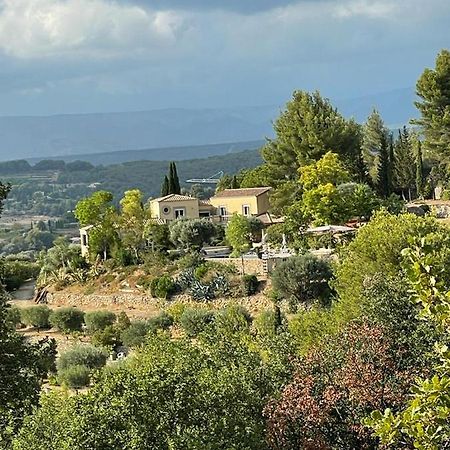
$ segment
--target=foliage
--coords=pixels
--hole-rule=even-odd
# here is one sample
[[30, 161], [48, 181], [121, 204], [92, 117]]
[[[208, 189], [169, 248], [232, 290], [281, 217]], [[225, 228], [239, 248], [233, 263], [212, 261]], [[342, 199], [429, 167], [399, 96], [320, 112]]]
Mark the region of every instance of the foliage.
[[161, 277], [158, 277], [152, 280], [150, 288], [151, 288], [151, 295], [154, 297], [166, 299], [170, 297], [176, 290], [176, 285], [170, 276], [166, 275], [162, 275]]
[[327, 152], [333, 151], [339, 154], [349, 170], [358, 177], [363, 175], [362, 160], [360, 150], [361, 139], [359, 126], [352, 120], [347, 120], [325, 99], [317, 91], [311, 94], [303, 91], [295, 91], [291, 100], [274, 124], [276, 139], [268, 142], [262, 151], [262, 155], [269, 167], [273, 177], [277, 180], [290, 179], [295, 179], [297, 169], [303, 165], [318, 160]]
[[58, 379], [59, 383], [73, 389], [78, 389], [89, 385], [90, 381], [90, 368], [84, 365], [72, 365], [60, 370], [58, 373]]
[[397, 365], [401, 354], [392, 348], [390, 339], [384, 333], [383, 328], [362, 322], [350, 324], [336, 336], [331, 336], [314, 348], [298, 362], [293, 379], [283, 390], [280, 398], [270, 402], [266, 409], [269, 431], [268, 436], [272, 449], [289, 449], [307, 448], [322, 449], [375, 448], [375, 441], [361, 422], [369, 411], [380, 406], [385, 407], [398, 408], [406, 398], [410, 376]]
[[37, 405], [42, 382], [48, 372], [54, 369], [54, 362], [56, 354], [56, 344], [54, 340], [47, 338], [31, 344], [20, 334], [15, 331], [8, 320], [8, 307], [3, 294], [0, 298], [0, 353], [1, 357], [0, 372], [0, 448], [9, 448], [10, 439], [21, 423], [25, 415], [30, 414], [33, 406]]
[[[436, 351], [440, 361], [433, 374], [428, 378], [417, 380], [412, 390], [412, 396], [405, 409], [397, 414], [388, 407], [383, 414], [378, 410], [372, 413], [371, 417], [366, 420], [366, 424], [374, 429], [376, 435], [380, 437], [383, 445], [392, 448], [416, 448], [426, 450], [435, 450], [447, 447], [450, 440], [450, 408], [448, 402], [450, 391], [450, 353], [447, 346], [436, 344]], [[433, 241], [429, 242], [427, 237], [420, 241], [416, 247], [405, 250], [405, 270], [414, 289], [411, 299], [421, 306], [420, 316], [435, 326], [439, 333], [448, 333], [448, 325], [450, 321], [450, 305], [448, 293], [442, 289], [447, 288], [444, 274], [433, 265], [436, 255]]]
[[47, 306], [43, 305], [38, 305], [26, 308], [22, 308], [20, 311], [21, 322], [26, 325], [35, 327], [40, 328], [49, 328], [49, 322], [50, 310]]
[[76, 331], [81, 329], [84, 322], [84, 312], [76, 308], [72, 307], [63, 307], [52, 311], [49, 320], [51, 325], [55, 327], [64, 332]]
[[108, 355], [103, 349], [94, 346], [90, 344], [78, 344], [61, 354], [57, 362], [58, 372], [66, 369], [71, 366], [77, 366], [82, 365], [87, 367], [90, 369], [96, 369], [104, 366]]
[[243, 278], [244, 289], [245, 295], [249, 296], [255, 294], [257, 291], [259, 286], [259, 282], [257, 276], [253, 274], [249, 275], [244, 275]]
[[21, 309], [16, 306], [7, 304], [9, 305], [6, 306], [5, 323], [7, 326], [11, 327], [11, 329], [15, 330], [17, 326], [21, 323]]
[[218, 332], [225, 335], [228, 335], [248, 330], [252, 321], [252, 318], [250, 314], [245, 308], [240, 305], [230, 305], [217, 312], [215, 319], [215, 325]]
[[388, 131], [379, 112], [374, 109], [367, 119], [367, 120], [363, 127], [363, 142], [362, 147], [363, 157], [369, 173], [372, 183], [375, 184], [377, 180], [378, 174], [379, 157], [382, 150], [383, 143], [387, 142]]
[[412, 140], [410, 133], [405, 126], [403, 130], [399, 130], [398, 138], [395, 143], [395, 185], [401, 190], [404, 197], [406, 192], [408, 196], [408, 200], [411, 200], [411, 189], [413, 189], [415, 185], [416, 166]]
[[201, 308], [185, 308], [180, 318], [180, 324], [184, 331], [188, 337], [195, 337], [209, 328], [209, 326], [213, 323], [214, 319], [214, 313], [209, 310]]
[[150, 247], [153, 252], [159, 252], [167, 250], [171, 247], [169, 227], [167, 224], [159, 224], [150, 220], [145, 223], [144, 228], [144, 237], [147, 241], [149, 243]]
[[132, 321], [130, 325], [125, 329], [121, 333], [120, 337], [123, 344], [128, 347], [136, 347], [142, 345], [145, 341], [148, 334], [152, 328], [148, 322], [143, 320], [139, 321]]
[[437, 55], [435, 69], [425, 69], [416, 84], [416, 92], [421, 100], [414, 102], [421, 115], [420, 118], [412, 121], [412, 123], [419, 125], [424, 138], [424, 148], [428, 151], [432, 152], [438, 159], [448, 162], [450, 143], [450, 95], [448, 87], [450, 76], [450, 50], [443, 50]]
[[246, 217], [235, 213], [229, 221], [226, 227], [226, 239], [228, 243], [233, 247], [233, 256], [240, 256], [251, 248], [252, 231], [249, 219]]
[[282, 262], [277, 265], [272, 274], [272, 281], [274, 290], [290, 303], [291, 307], [295, 309], [301, 304], [310, 304], [316, 300], [323, 304], [327, 304], [330, 299], [330, 288], [328, 284], [332, 277], [331, 269], [328, 263], [308, 254], [307, 255], [293, 256]]
[[207, 219], [186, 219], [182, 220], [176, 220], [171, 222], [169, 226], [170, 235], [170, 239], [177, 248], [182, 248], [188, 251], [195, 250], [199, 250], [204, 245], [210, 243], [217, 233], [217, 225]]
[[350, 316], [355, 312], [357, 318], [358, 314], [353, 309], [360, 311], [360, 304], [365, 280], [377, 273], [382, 273], [386, 276], [394, 276], [399, 274], [402, 257], [401, 253], [404, 248], [408, 247], [410, 240], [440, 230], [444, 233], [445, 229], [439, 226], [435, 220], [429, 217], [421, 218], [411, 214], [394, 215], [380, 210], [372, 218], [370, 222], [359, 230], [354, 240], [343, 250], [335, 271], [335, 280], [334, 285], [339, 297], [343, 312], [347, 311]]
[[33, 262], [25, 261], [14, 261], [0, 260], [0, 281], [5, 286], [6, 290], [11, 291], [18, 289], [24, 282], [30, 279], [35, 278], [38, 276], [40, 270], [39, 265]]
[[286, 318], [282, 316], [280, 309], [276, 306], [274, 310], [264, 310], [260, 312], [253, 322], [253, 326], [257, 334], [259, 335], [272, 337], [282, 330], [286, 321]]
[[39, 450], [75, 450], [104, 447], [125, 450], [207, 449], [216, 450], [227, 448], [238, 450], [268, 450], [265, 440], [265, 423], [262, 414], [263, 406], [279, 385], [276, 373], [270, 362], [262, 359], [258, 351], [249, 349], [244, 340], [219, 340], [213, 337], [195, 342], [185, 339], [171, 339], [167, 336], [154, 335], [150, 337], [148, 343], [136, 356], [112, 371], [105, 371], [87, 393], [68, 397], [63, 393], [44, 395], [41, 407], [26, 421], [14, 443], [14, 450], [30, 449]]
[[121, 334], [122, 330], [117, 324], [113, 325], [108, 325], [103, 328], [98, 330], [93, 333], [91, 339], [91, 343], [95, 346], [104, 347], [108, 349], [113, 349], [122, 344], [121, 338]]
[[95, 333], [96, 331], [100, 331], [111, 325], [115, 322], [116, 318], [115, 312], [107, 311], [94, 311], [85, 313], [84, 320], [88, 333]]
[[170, 328], [173, 324], [174, 321], [172, 317], [167, 312], [163, 311], [157, 315], [147, 320], [151, 331], [162, 330], [166, 330]]

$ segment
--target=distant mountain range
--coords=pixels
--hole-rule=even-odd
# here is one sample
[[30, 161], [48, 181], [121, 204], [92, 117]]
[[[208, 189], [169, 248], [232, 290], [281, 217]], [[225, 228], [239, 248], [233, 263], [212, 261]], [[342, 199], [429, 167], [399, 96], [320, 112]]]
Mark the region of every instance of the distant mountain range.
[[[66, 156], [57, 156], [46, 158], [52, 160], [62, 160], [66, 162], [70, 162], [78, 160], [89, 162], [94, 165], [107, 165], [137, 161], [181, 161], [194, 159], [204, 158], [241, 152], [247, 150], [254, 150], [258, 149], [263, 145], [265, 141], [247, 141], [245, 142], [240, 142], [217, 144], [191, 146], [171, 147], [137, 150], [116, 151], [100, 153], [70, 155]], [[42, 158], [26, 158], [30, 163], [34, 164], [42, 160]]]
[[[272, 123], [280, 113], [282, 106], [263, 106], [228, 109], [173, 109], [132, 112], [16, 117], [0, 117], [0, 160], [28, 159], [34, 162], [51, 157], [68, 161], [76, 159], [92, 161], [96, 164], [108, 164], [140, 159], [190, 159], [228, 153], [232, 151], [259, 147], [265, 137], [273, 136]], [[413, 103], [414, 93], [412, 87], [354, 99], [332, 101], [346, 117], [354, 116], [359, 122], [363, 122], [373, 107], [377, 107], [390, 127], [395, 128], [403, 125], [416, 114]]]

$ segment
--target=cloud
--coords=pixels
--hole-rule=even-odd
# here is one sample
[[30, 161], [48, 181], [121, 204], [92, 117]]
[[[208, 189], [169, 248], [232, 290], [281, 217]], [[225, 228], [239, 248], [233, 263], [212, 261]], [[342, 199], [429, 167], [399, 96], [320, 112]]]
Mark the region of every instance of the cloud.
[[396, 4], [392, 1], [353, 0], [346, 3], [344, 2], [335, 6], [334, 12], [337, 17], [342, 18], [365, 17], [373, 19], [388, 19], [397, 11], [398, 7], [401, 2], [397, 2]]
[[71, 55], [87, 58], [112, 58], [146, 51], [175, 44], [179, 35], [183, 30], [184, 23], [182, 17], [174, 11], [151, 11], [135, 5], [122, 5], [104, 0], [0, 0], [0, 48], [8, 55], [19, 58], [36, 58]]

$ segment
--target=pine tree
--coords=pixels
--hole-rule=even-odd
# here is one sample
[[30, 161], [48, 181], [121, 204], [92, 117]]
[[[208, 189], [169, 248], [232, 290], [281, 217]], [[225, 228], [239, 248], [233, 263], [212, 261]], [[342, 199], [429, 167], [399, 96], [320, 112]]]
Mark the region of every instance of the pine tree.
[[426, 69], [420, 77], [416, 85], [416, 93], [422, 100], [415, 102], [415, 105], [421, 113], [421, 117], [411, 122], [420, 126], [424, 139], [423, 143], [424, 149], [432, 152], [435, 157], [448, 163], [450, 162], [450, 56], [450, 50], [442, 50], [438, 55], [436, 59], [435, 69]]
[[174, 194], [179, 194], [181, 193], [181, 189], [179, 179], [175, 162], [172, 162], [172, 174], [173, 178]]
[[420, 141], [419, 141], [417, 145], [416, 164], [416, 186], [417, 194], [418, 198], [423, 196], [424, 182], [423, 159], [422, 154], [422, 145]]
[[161, 189], [161, 196], [163, 196], [163, 197], [169, 194], [169, 181], [167, 175], [164, 178], [163, 183]]
[[389, 149], [389, 144], [387, 135], [384, 132], [381, 136], [380, 148], [378, 157], [377, 180], [377, 189], [380, 196], [384, 197], [388, 197], [392, 193], [392, 189], [390, 183], [390, 174], [391, 170], [390, 166]]

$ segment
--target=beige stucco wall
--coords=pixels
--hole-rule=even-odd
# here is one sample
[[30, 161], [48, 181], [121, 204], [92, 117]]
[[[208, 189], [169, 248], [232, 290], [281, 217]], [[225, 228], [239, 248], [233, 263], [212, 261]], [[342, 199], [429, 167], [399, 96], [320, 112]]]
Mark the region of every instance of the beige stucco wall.
[[231, 215], [235, 213], [243, 215], [243, 206], [246, 205], [250, 206], [250, 215], [257, 215], [261, 213], [258, 210], [258, 201], [256, 196], [243, 196], [241, 197], [212, 197], [210, 201], [217, 209], [217, 214], [219, 214], [219, 207], [225, 206], [227, 213], [227, 215]]
[[[199, 207], [197, 198], [191, 200], [169, 201], [151, 201], [150, 206], [151, 213], [152, 217], [157, 218], [168, 220], [175, 220], [175, 209], [181, 208], [185, 208], [185, 218], [193, 219], [199, 217]], [[166, 215], [164, 212], [164, 208], [169, 208], [169, 211]]]

